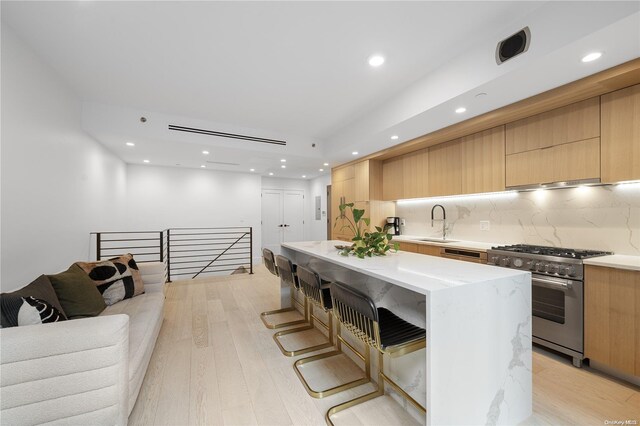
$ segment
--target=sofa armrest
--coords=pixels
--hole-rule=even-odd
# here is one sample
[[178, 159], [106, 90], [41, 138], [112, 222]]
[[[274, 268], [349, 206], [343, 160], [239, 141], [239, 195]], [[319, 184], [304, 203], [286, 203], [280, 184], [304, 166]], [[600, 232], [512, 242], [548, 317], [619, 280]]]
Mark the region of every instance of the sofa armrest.
[[113, 315], [36, 325], [0, 329], [0, 416], [3, 424], [38, 424], [47, 422], [82, 424], [111, 424], [126, 425], [128, 413], [129, 316], [125, 315]]
[[163, 262], [140, 262], [138, 266], [145, 288], [145, 292], [151, 293], [156, 292], [162, 292], [165, 284], [165, 266]]

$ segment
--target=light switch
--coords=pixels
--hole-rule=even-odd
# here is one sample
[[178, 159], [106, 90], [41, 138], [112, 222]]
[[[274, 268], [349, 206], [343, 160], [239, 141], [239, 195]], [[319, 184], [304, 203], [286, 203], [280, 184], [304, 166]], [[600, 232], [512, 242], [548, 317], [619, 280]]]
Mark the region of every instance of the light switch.
[[480, 221], [480, 230], [483, 231], [489, 231], [490, 229], [490, 221]]

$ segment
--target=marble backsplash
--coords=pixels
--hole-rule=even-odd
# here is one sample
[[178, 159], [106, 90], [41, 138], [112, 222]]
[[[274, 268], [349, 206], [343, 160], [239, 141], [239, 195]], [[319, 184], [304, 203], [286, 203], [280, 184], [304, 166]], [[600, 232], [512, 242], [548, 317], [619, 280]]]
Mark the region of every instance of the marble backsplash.
[[[448, 238], [472, 241], [506, 244], [519, 243], [611, 251], [617, 254], [640, 255], [640, 184], [591, 186], [475, 196], [466, 196], [425, 200], [399, 201], [396, 206], [396, 215], [407, 221], [401, 234], [440, 237], [442, 233], [442, 222], [436, 221], [431, 228], [430, 214], [434, 204], [442, 204], [447, 212]], [[481, 230], [480, 221], [490, 221], [489, 231]], [[436, 212], [436, 218], [442, 218], [439, 208]]]

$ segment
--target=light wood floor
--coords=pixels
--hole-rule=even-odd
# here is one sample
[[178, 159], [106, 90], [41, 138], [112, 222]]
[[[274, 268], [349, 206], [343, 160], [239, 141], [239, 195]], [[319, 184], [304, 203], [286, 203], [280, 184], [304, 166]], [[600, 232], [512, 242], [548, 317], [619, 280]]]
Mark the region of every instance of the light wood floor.
[[[329, 407], [374, 389], [371, 384], [323, 399], [309, 397], [291, 367], [295, 359], [283, 356], [272, 340], [273, 330], [266, 329], [259, 318], [259, 312], [279, 308], [279, 281], [259, 266], [254, 275], [242, 275], [171, 283], [167, 288], [164, 323], [135, 407], [129, 419], [130, 425], [325, 425], [324, 414]], [[533, 360], [534, 415], [524, 423], [530, 425], [603, 425], [606, 420], [637, 420], [640, 425], [640, 389], [600, 374], [588, 368], [576, 369], [564, 358], [536, 349]], [[336, 425], [396, 425], [419, 424], [389, 397], [385, 396], [333, 416]], [[314, 375], [320, 368], [309, 369], [309, 379], [319, 387], [332, 384], [340, 377], [357, 378], [360, 371], [352, 361], [344, 357], [331, 360], [330, 365], [335, 375]], [[316, 331], [308, 331], [284, 340], [285, 346], [306, 345], [322, 342], [322, 335]], [[274, 318], [281, 321], [291, 313]]]

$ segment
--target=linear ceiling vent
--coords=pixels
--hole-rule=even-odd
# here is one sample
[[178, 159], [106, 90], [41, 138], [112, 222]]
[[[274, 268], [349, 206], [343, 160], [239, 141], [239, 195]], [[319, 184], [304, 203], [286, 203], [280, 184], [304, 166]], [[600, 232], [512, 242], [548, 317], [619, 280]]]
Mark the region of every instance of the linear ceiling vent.
[[231, 166], [238, 166], [241, 164], [237, 163], [224, 162], [214, 161], [206, 161], [207, 163], [220, 165]]
[[499, 42], [496, 49], [496, 63], [499, 65], [527, 51], [530, 45], [531, 35], [529, 28], [526, 27], [509, 37]]
[[200, 134], [235, 139], [244, 140], [263, 143], [286, 146], [287, 142], [280, 140], [264, 138], [238, 134], [228, 133], [210, 130], [187, 127], [180, 126], [174, 125], [168, 125], [169, 130]]

